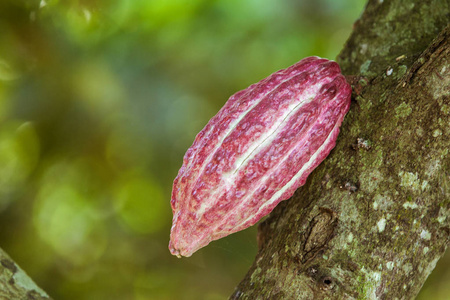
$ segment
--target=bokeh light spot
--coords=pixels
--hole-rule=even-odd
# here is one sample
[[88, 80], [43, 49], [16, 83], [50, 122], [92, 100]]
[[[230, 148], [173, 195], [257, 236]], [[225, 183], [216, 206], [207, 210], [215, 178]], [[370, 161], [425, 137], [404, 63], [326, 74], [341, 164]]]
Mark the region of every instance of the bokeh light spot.
[[5, 208], [11, 199], [8, 195], [19, 188], [35, 167], [39, 156], [39, 139], [32, 123], [28, 122], [10, 121], [2, 125], [0, 132], [0, 211]]
[[120, 183], [115, 196], [115, 202], [117, 213], [119, 217], [127, 228], [138, 233], [149, 233], [156, 232], [168, 223], [168, 211], [163, 208], [167, 204], [163, 199], [163, 194], [159, 185], [158, 185], [148, 178], [133, 178]]
[[37, 196], [37, 200], [34, 215], [34, 222], [38, 232], [43, 240], [44, 240], [52, 246], [56, 252], [76, 266], [82, 266], [96, 261], [102, 254], [106, 246], [107, 240], [101, 218], [94, 205], [95, 203], [88, 193], [82, 193], [89, 188], [82, 186], [81, 178], [87, 178], [89, 174], [79, 174], [85, 169], [77, 164], [62, 163], [50, 166], [43, 178], [42, 186]]
[[80, 99], [88, 106], [89, 110], [98, 115], [109, 116], [121, 109], [121, 105], [125, 98], [125, 94], [122, 88], [120, 80], [115, 75], [109, 68], [108, 65], [99, 60], [92, 60], [81, 64], [77, 68], [73, 73], [74, 90]]

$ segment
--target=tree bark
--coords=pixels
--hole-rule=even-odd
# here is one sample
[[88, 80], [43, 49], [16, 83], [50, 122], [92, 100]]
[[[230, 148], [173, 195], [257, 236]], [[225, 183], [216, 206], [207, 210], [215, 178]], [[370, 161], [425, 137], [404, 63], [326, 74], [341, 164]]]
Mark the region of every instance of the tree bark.
[[354, 26], [354, 30], [338, 58], [344, 74], [359, 75], [359, 82], [354, 85], [354, 95], [351, 108], [343, 123], [336, 147], [325, 161], [314, 172], [290, 200], [282, 202], [258, 228], [258, 252], [254, 262], [244, 279], [237, 287], [230, 299], [414, 299], [449, 244], [450, 230], [450, 163], [448, 156], [450, 145], [450, 29], [447, 25], [450, 14], [450, 1], [371, 0]]
[[33, 280], [1, 249], [0, 248], [0, 299], [10, 300], [8, 299], [33, 300], [50, 300], [51, 298], [33, 282]]

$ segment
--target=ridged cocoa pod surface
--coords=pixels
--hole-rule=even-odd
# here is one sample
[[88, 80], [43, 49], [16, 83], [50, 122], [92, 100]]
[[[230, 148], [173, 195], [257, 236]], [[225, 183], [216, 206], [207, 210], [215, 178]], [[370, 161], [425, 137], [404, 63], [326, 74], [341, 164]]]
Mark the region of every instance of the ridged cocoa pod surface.
[[304, 184], [308, 175], [320, 164], [334, 147], [341, 123], [350, 106], [351, 88], [343, 76], [337, 63], [329, 60], [316, 57], [308, 57], [290, 67], [283, 69], [231, 96], [222, 108], [196, 137], [193, 144], [186, 152], [181, 169], [174, 181], [171, 202], [173, 218], [169, 247], [171, 253], [179, 257], [189, 256], [212, 241], [249, 227], [271, 212], [278, 203], [291, 197], [297, 188]]

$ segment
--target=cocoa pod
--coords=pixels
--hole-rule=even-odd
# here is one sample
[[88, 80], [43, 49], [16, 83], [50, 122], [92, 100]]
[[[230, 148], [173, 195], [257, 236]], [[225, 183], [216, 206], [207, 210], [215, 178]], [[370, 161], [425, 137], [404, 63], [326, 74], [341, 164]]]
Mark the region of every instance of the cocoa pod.
[[283, 69], [231, 96], [222, 108], [196, 137], [193, 144], [186, 152], [181, 169], [174, 181], [171, 202], [173, 218], [169, 247], [171, 253], [178, 256], [188, 256], [213, 241], [249, 227], [271, 212], [278, 203], [291, 197], [297, 188], [304, 184], [308, 175], [322, 162], [335, 145], [340, 125], [350, 106], [351, 88], [341, 73], [339, 65], [335, 62], [317, 57], [308, 57], [290, 67]]

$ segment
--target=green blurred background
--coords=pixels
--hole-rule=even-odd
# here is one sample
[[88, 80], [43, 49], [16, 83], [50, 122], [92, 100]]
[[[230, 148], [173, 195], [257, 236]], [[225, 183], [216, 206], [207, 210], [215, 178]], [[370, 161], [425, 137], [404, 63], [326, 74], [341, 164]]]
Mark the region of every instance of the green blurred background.
[[[167, 247], [171, 222], [170, 197], [172, 181], [181, 165], [183, 155], [197, 133], [233, 93], [306, 56], [316, 55], [334, 59], [352, 30], [352, 24], [362, 12], [365, 0], [322, 0], [318, 1], [284, 0], [94, 0], [0, 0], [0, 246], [10, 254], [40, 286], [56, 299], [226, 299], [249, 268], [256, 252], [256, 226], [211, 244], [189, 258], [178, 259], [170, 255]], [[448, 299], [449, 288], [445, 286], [446, 265], [441, 263], [440, 271], [422, 292], [422, 299]]]

